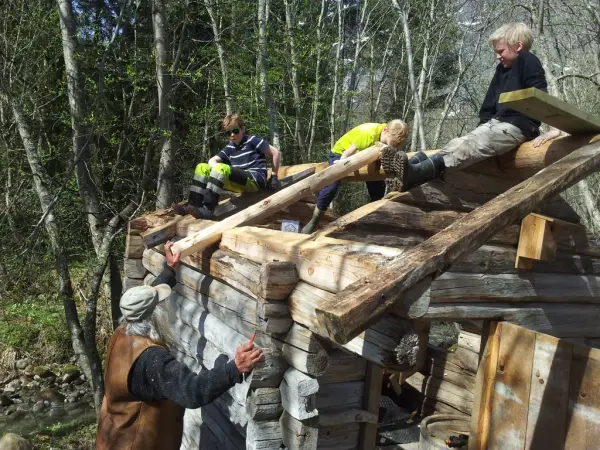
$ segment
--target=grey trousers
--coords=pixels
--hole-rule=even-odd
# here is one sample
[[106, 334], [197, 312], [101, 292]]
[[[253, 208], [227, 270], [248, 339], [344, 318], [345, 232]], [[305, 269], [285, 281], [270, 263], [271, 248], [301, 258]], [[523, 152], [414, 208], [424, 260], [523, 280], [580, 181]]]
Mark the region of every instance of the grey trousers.
[[447, 172], [452, 172], [463, 169], [468, 166], [487, 158], [503, 154], [517, 147], [526, 140], [520, 129], [512, 124], [493, 119], [477, 127], [476, 129], [464, 136], [455, 138], [446, 144], [439, 152], [443, 157]]

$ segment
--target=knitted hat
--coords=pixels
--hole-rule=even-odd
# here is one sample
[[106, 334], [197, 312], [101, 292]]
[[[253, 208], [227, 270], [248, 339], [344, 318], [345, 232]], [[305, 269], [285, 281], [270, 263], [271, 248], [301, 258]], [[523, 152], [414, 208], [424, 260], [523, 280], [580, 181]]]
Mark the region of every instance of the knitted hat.
[[134, 287], [126, 291], [122, 296], [120, 302], [120, 307], [123, 317], [129, 322], [141, 320], [150, 316], [158, 303], [159, 302], [169, 297], [171, 290], [170, 286], [166, 284], [160, 284], [156, 286], [149, 286], [145, 285]]

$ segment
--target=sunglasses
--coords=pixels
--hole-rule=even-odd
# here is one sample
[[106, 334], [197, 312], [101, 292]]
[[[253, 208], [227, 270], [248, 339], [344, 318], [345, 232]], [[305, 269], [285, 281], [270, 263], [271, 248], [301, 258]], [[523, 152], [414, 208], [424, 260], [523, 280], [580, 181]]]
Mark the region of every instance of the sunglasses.
[[240, 129], [238, 128], [234, 128], [230, 130], [225, 130], [224, 133], [227, 136], [233, 135], [237, 135], [240, 131]]

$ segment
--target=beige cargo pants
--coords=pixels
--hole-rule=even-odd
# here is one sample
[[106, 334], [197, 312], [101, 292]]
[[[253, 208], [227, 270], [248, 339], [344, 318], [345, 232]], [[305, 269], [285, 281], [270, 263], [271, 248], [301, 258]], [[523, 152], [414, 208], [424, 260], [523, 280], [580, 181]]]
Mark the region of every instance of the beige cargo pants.
[[493, 119], [477, 127], [476, 129], [464, 136], [453, 139], [441, 149], [440, 153], [443, 157], [447, 172], [452, 172], [463, 169], [468, 166], [487, 158], [503, 154], [514, 149], [526, 140], [520, 129], [512, 124]]

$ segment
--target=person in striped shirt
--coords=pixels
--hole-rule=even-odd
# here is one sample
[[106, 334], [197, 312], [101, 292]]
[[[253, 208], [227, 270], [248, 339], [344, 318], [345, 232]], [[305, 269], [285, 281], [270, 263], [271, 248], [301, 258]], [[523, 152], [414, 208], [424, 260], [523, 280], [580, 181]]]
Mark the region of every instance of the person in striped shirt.
[[[255, 192], [268, 189], [277, 190], [278, 186], [277, 175], [280, 163], [280, 151], [268, 143], [265, 139], [255, 136], [246, 135], [245, 125], [241, 117], [237, 114], [226, 115], [221, 124], [230, 142], [218, 154], [214, 156], [206, 163], [201, 163], [196, 166], [194, 177], [186, 206], [178, 205], [174, 206], [176, 212], [181, 215], [190, 214], [197, 218], [211, 219], [223, 189], [235, 192]], [[267, 180], [267, 170], [266, 155], [271, 156], [273, 164], [271, 177]]]

